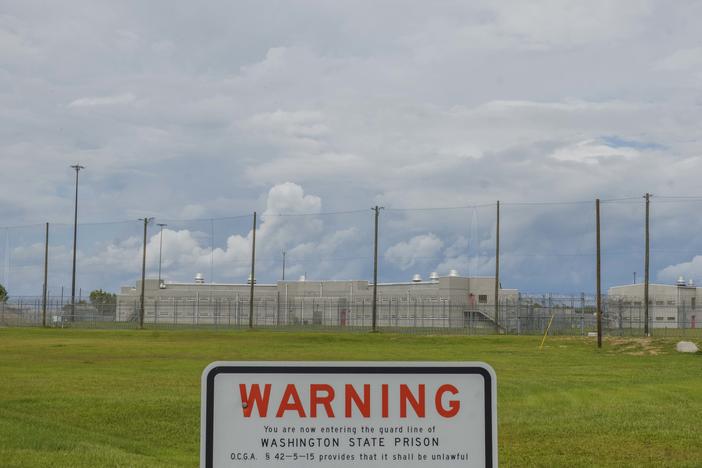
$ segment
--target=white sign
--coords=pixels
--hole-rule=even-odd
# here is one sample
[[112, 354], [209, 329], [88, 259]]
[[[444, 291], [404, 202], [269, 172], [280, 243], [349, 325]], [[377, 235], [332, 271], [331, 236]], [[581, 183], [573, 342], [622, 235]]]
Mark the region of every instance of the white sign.
[[496, 377], [493, 369], [485, 363], [413, 362], [214, 362], [205, 369], [202, 376], [201, 441], [201, 468], [237, 467], [392, 467], [415, 468], [444, 467], [497, 467]]

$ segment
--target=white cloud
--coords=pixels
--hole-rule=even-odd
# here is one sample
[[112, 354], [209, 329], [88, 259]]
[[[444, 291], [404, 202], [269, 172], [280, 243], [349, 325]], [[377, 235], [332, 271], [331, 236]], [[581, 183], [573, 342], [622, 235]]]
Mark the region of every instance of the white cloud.
[[658, 62], [657, 67], [663, 70], [672, 71], [685, 71], [702, 67], [702, 47], [697, 47], [678, 50]]
[[322, 207], [320, 198], [312, 195], [305, 195], [301, 186], [291, 182], [287, 182], [277, 185], [271, 188], [268, 193], [266, 210], [263, 215], [274, 215], [279, 213], [290, 214], [310, 214], [319, 213]]
[[273, 112], [257, 114], [253, 116], [249, 119], [249, 123], [252, 128], [257, 128], [268, 131], [277, 136], [293, 138], [293, 139], [300, 138], [304, 139], [321, 137], [329, 133], [329, 129], [324, 123], [324, 118], [322, 113], [318, 111], [306, 111], [286, 112], [279, 109]]
[[[321, 198], [306, 194], [299, 185], [288, 182], [272, 187], [268, 192], [265, 211], [260, 219], [257, 231], [257, 263], [262, 277], [269, 281], [277, 278], [281, 250], [288, 251], [288, 269], [291, 274], [306, 272], [323, 277], [340, 277], [357, 278], [360, 273], [358, 261], [338, 261], [358, 246], [359, 236], [357, 227], [326, 225], [323, 218], [315, 215], [321, 211]], [[164, 279], [189, 282], [197, 272], [203, 273], [208, 282], [211, 269], [216, 275], [215, 282], [244, 282], [250, 269], [252, 233], [248, 219], [246, 222], [232, 226], [242, 228], [243, 232], [218, 232], [219, 237], [225, 236], [224, 245], [220, 242], [212, 249], [210, 243], [210, 233], [204, 223], [200, 230], [183, 228], [164, 227], [163, 234], [162, 266]], [[84, 240], [79, 243], [78, 262], [80, 273], [84, 275], [100, 275], [106, 271], [133, 282], [140, 268], [142, 255], [142, 241], [140, 235], [130, 235], [106, 242]], [[34, 243], [30, 245], [14, 247], [11, 260], [18, 265], [33, 267], [38, 274], [43, 251], [43, 243]], [[153, 226], [147, 242], [147, 270], [150, 277], [157, 269], [161, 237], [159, 230]], [[63, 249], [61, 245], [52, 245], [50, 249], [54, 255], [51, 260], [52, 264], [69, 265], [69, 250]], [[62, 257], [55, 257], [60, 251]]]
[[444, 245], [442, 240], [432, 233], [412, 237], [410, 240], [399, 242], [387, 249], [384, 255], [385, 260], [403, 270], [406, 270], [412, 267], [418, 262], [436, 257], [440, 252]]
[[607, 0], [596, 0], [583, 3], [576, 0], [548, 0], [540, 2], [523, 2], [517, 1], [495, 3], [498, 13], [498, 21], [499, 33], [523, 41], [524, 46], [538, 48], [560, 48], [586, 45], [595, 42], [610, 43], [621, 40], [634, 33], [641, 31], [641, 24], [653, 11], [652, 2], [645, 0], [626, 1], [614, 3]]
[[87, 97], [76, 99], [69, 103], [67, 107], [71, 108], [89, 107], [108, 106], [130, 104], [136, 100], [136, 96], [131, 93], [120, 94], [120, 95], [96, 97]]
[[[215, 0], [208, 8], [156, 0], [128, 3], [117, 9], [95, 2], [37, 8], [25, 1], [7, 5], [0, 17], [0, 115], [2, 168], [9, 174], [0, 185], [0, 216], [5, 224], [72, 223], [74, 175], [68, 166], [77, 161], [88, 167], [81, 174], [80, 221], [132, 220], [145, 215], [175, 219], [228, 217], [257, 211], [262, 214], [259, 235], [263, 270], [277, 271], [281, 248], [290, 251], [290, 268], [309, 273], [369, 277], [370, 206], [411, 207], [459, 206], [513, 201], [574, 200], [653, 193], [697, 194], [702, 166], [702, 141], [697, 137], [702, 116], [698, 83], [701, 5], [694, 2], [598, 1], [405, 2], [401, 5], [335, 2], [322, 9], [315, 1], [278, 5], [276, 16], [259, 3], [244, 9], [234, 3]], [[399, 214], [391, 224], [383, 213], [383, 237], [392, 245], [429, 231], [446, 244], [436, 267], [467, 272], [489, 270], [484, 249], [469, 245], [467, 255], [455, 242], [466, 233], [470, 213], [437, 212]], [[512, 209], [506, 204], [505, 230], [521, 233], [512, 249], [546, 251], [561, 239], [568, 249], [581, 251], [589, 241], [591, 216], [567, 207], [544, 214], [535, 208]], [[122, 236], [105, 227], [81, 246], [86, 257], [112, 244], [115, 265], [124, 252], [123, 276], [92, 276], [110, 287], [139, 271], [138, 231]], [[200, 251], [169, 272], [190, 280], [195, 266], [210, 265], [209, 227], [194, 222], [169, 225], [169, 239], [185, 251]], [[215, 274], [223, 278], [249, 239], [249, 219], [240, 224], [221, 222], [215, 237]], [[548, 280], [571, 289], [564, 261], [543, 259], [539, 277], [526, 261], [505, 274], [529, 284]], [[694, 220], [682, 229], [673, 222], [687, 211], [662, 203], [656, 215], [657, 234], [671, 243], [699, 229]], [[639, 240], [640, 210], [636, 207], [607, 225], [620, 250]], [[318, 213], [324, 211], [365, 210], [356, 218], [314, 216], [274, 217], [273, 212]], [[614, 265], [607, 278], [618, 281], [640, 267], [638, 257]], [[491, 242], [488, 216], [481, 214], [476, 244]], [[386, 264], [382, 275], [406, 277], [395, 265]], [[291, 180], [315, 196], [294, 187], [282, 185]], [[590, 288], [587, 278], [577, 288]]]
[[638, 157], [640, 154], [636, 149], [624, 147], [612, 147], [593, 140], [586, 140], [568, 146], [559, 148], [554, 151], [551, 156], [557, 160], [567, 162], [573, 162], [589, 164], [596, 164], [606, 159], [615, 158], [632, 159]]
[[693, 279], [698, 284], [702, 283], [702, 255], [695, 255], [691, 260], [672, 265], [665, 267], [658, 271], [657, 275], [658, 279], [666, 282], [672, 284], [677, 280], [679, 276], [683, 276], [686, 280]]
[[194, 219], [203, 218], [207, 211], [205, 207], [199, 204], [189, 203], [182, 207], [179, 214], [179, 218], [186, 219]]
[[40, 50], [24, 37], [23, 30], [27, 26], [14, 17], [0, 15], [0, 55], [4, 61], [11, 60], [35, 60], [39, 58]]

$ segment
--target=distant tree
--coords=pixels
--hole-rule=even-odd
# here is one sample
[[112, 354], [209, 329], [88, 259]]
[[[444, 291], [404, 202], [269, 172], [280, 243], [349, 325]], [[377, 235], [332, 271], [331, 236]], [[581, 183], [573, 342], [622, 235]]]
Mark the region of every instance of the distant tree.
[[106, 315], [114, 314], [116, 307], [116, 294], [110, 293], [100, 289], [91, 292], [89, 296], [91, 305], [97, 309], [99, 314]]
[[100, 289], [91, 292], [89, 296], [91, 304], [95, 306], [111, 305], [116, 303], [116, 294], [110, 293]]
[[1, 283], [0, 286], [0, 302], [6, 302], [8, 298], [7, 290], [5, 288]]

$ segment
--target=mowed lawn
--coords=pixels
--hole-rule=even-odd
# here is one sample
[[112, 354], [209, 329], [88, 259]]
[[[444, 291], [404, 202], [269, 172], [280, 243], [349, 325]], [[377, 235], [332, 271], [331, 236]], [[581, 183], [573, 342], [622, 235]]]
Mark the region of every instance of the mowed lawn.
[[593, 338], [549, 338], [543, 350], [538, 351], [540, 337], [486, 336], [423, 336], [358, 333], [294, 333], [255, 331], [177, 331], [0, 329], [0, 467], [193, 466], [198, 465], [200, 384], [201, 371], [213, 360], [480, 360], [493, 365], [498, 377], [499, 454], [501, 466], [702, 466], [702, 356], [675, 353], [675, 339], [607, 339], [602, 350], [595, 349]]

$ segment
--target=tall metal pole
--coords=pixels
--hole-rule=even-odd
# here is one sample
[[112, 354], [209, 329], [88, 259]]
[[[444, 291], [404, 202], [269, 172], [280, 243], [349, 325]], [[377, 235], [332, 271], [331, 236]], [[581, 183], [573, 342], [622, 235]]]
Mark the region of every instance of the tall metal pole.
[[253, 214], [252, 245], [251, 270], [250, 289], [249, 312], [249, 328], [253, 328], [254, 310], [254, 295], [255, 275], [255, 271], [256, 229], [257, 225], [256, 220], [257, 215], [255, 211]]
[[282, 281], [285, 281], [285, 276], [286, 258], [286, 251], [283, 250], [282, 253]]
[[79, 170], [86, 168], [78, 163], [69, 167], [74, 169], [76, 174], [75, 179], [75, 192], [74, 215], [74, 221], [72, 267], [71, 305], [71, 321], [75, 321], [75, 297], [76, 275], [76, 261], [77, 239], [77, 223], [78, 201], [78, 192]]
[[596, 295], [597, 317], [597, 344], [598, 348], [602, 348], [602, 322], [601, 285], [601, 252], [600, 219], [600, 201], [599, 197], [596, 201]]
[[167, 226], [167, 224], [163, 223], [159, 223], [157, 224], [160, 228], [160, 233], [159, 254], [159, 258], [158, 279], [159, 288], [161, 284], [161, 274], [162, 268], [161, 270], [162, 262], [162, 256], [163, 234], [163, 228]]
[[141, 286], [140, 301], [139, 327], [143, 329], [144, 318], [145, 312], [145, 269], [146, 257], [147, 235], [147, 229], [148, 223], [155, 218], [150, 218], [146, 217], [144, 218], [139, 218], [144, 222], [143, 231], [143, 244], [142, 267]]
[[374, 258], [373, 283], [373, 291], [372, 314], [372, 330], [373, 332], [377, 331], [377, 294], [378, 272], [378, 241], [379, 243], [378, 235], [379, 211], [383, 208], [376, 205], [372, 210], [374, 211]]
[[496, 268], [495, 273], [494, 300], [495, 329], [495, 333], [499, 334], [499, 298], [500, 276], [500, 204], [499, 199], [496, 204], [496, 245], [495, 264]]
[[49, 247], [48, 249], [49, 241], [49, 224], [47, 221], [45, 228], [45, 245], [44, 268], [43, 295], [42, 300], [42, 326], [46, 328], [46, 320], [47, 300], [48, 284], [47, 286], [48, 276], [48, 259]]
[[[210, 283], [212, 284], [214, 281], [214, 219], [210, 219]], [[212, 289], [209, 290], [212, 291]]]
[[645, 269], [644, 292], [644, 332], [645, 336], [649, 336], [649, 275], [650, 253], [650, 242], [649, 221], [650, 201], [651, 193], [646, 193], [644, 197], [645, 199]]

